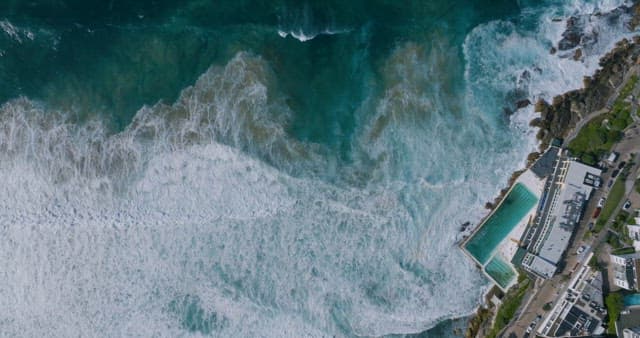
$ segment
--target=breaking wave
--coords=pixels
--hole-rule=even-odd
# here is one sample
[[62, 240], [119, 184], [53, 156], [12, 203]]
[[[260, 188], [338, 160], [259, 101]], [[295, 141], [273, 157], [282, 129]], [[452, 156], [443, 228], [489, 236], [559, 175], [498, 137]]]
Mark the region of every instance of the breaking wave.
[[[0, 252], [0, 261], [9, 268], [3, 271], [0, 304], [15, 315], [4, 319], [2, 331], [10, 335], [89, 335], [97, 331], [110, 335], [151, 335], [174, 336], [188, 332], [229, 336], [323, 336], [328, 332], [350, 335], [372, 335], [420, 331], [444, 317], [460, 315], [460, 303], [447, 301], [461, 290], [477, 297], [480, 276], [471, 269], [441, 269], [442, 264], [464, 264], [458, 252], [426, 257], [413, 235], [421, 231], [410, 213], [416, 211], [406, 206], [406, 192], [382, 186], [362, 188], [329, 184], [308, 174], [297, 178], [276, 166], [321, 166], [325, 158], [314, 144], [302, 144], [287, 137], [284, 131], [290, 112], [273, 88], [267, 65], [259, 58], [241, 52], [224, 67], [210, 69], [172, 105], [159, 104], [141, 109], [127, 130], [110, 136], [98, 119], [79, 124], [63, 114], [49, 111], [24, 97], [4, 104], [0, 110], [0, 179], [7, 182], [0, 189], [0, 232], [5, 241]], [[456, 290], [443, 290], [441, 286], [451, 280], [461, 280]], [[472, 308], [475, 297], [464, 300], [466, 309]]]
[[[141, 108], [126, 129], [113, 135], [98, 117], [82, 121], [23, 96], [0, 105], [0, 200], [0, 266], [1, 331], [8, 336], [90, 336], [98, 332], [106, 336], [371, 336], [420, 332], [445, 319], [472, 313], [487, 282], [455, 248], [459, 225], [484, 215], [482, 205], [504, 184], [510, 172], [523, 164], [526, 153], [536, 147], [534, 133], [527, 125], [532, 107], [514, 113], [505, 124], [498, 109], [520, 98], [546, 97], [580, 85], [582, 77], [594, 71], [600, 52], [627, 33], [611, 11], [622, 2], [584, 5], [576, 0], [557, 13], [542, 10], [522, 14], [535, 22], [496, 21], [477, 26], [466, 38], [461, 62], [458, 48], [436, 32], [429, 35], [429, 43], [401, 42], [380, 65], [378, 89], [355, 112], [356, 127], [349, 161], [342, 161], [324, 145], [298, 140], [289, 133], [295, 113], [268, 62], [252, 53], [239, 52], [223, 66], [210, 68], [172, 104], [159, 103]], [[329, 31], [327, 21], [312, 19], [303, 12], [282, 18], [279, 33], [303, 40]], [[597, 41], [586, 39], [566, 52], [548, 53], [558, 42], [565, 27], [553, 18], [577, 16], [585, 32], [597, 30]], [[582, 59], [573, 60], [577, 47], [582, 49]], [[339, 178], [328, 179], [328, 170]]]

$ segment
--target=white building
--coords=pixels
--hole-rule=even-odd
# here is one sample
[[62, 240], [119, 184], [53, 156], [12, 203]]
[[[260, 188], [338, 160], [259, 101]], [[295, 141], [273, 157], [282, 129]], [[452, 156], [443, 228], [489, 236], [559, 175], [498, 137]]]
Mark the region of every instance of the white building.
[[632, 306], [626, 308], [622, 311], [615, 324], [617, 336], [623, 338], [640, 338], [640, 306]]
[[640, 217], [636, 216], [634, 219], [635, 223], [634, 225], [627, 225], [627, 229], [629, 234], [629, 236], [633, 241], [633, 245], [636, 251], [636, 252], [640, 252]]
[[536, 232], [524, 258], [522, 264], [527, 270], [531, 271], [544, 278], [552, 277], [567, 248], [572, 235], [582, 216], [584, 208], [594, 189], [601, 185], [601, 170], [570, 159], [559, 160], [554, 172], [549, 187], [545, 193], [545, 200], [540, 208], [537, 225], [535, 224]]
[[622, 338], [640, 338], [640, 327], [635, 327], [633, 328], [627, 328], [623, 329], [623, 334]]
[[614, 276], [614, 284], [619, 287], [628, 290], [636, 290], [639, 288], [640, 272], [640, 253], [633, 253], [635, 254], [619, 255], [610, 254], [610, 259], [613, 266]]

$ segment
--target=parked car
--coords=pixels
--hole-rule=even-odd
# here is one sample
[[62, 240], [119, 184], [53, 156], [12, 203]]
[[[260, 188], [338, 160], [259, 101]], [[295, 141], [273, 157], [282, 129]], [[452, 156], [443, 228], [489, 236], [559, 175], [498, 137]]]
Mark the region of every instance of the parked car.
[[619, 174], [620, 170], [617, 169], [613, 171], [611, 177], [614, 178]]
[[597, 207], [603, 207], [606, 200], [604, 197], [601, 197], [598, 202]]
[[594, 222], [590, 222], [588, 225], [588, 228], [590, 231], [593, 230], [594, 224]]
[[629, 209], [631, 205], [631, 201], [629, 200], [627, 200], [623, 206], [624, 211], [625, 210], [628, 210]]
[[610, 179], [608, 182], [607, 187], [610, 188], [611, 188], [612, 184], [613, 186], [614, 180], [615, 179]]
[[601, 207], [597, 207], [594, 212], [592, 218], [594, 218], [594, 219], [598, 217], [599, 216], [602, 209]]
[[623, 167], [627, 164], [625, 163], [627, 162], [623, 161], [619, 163], [618, 168], [619, 169], [625, 168]]
[[577, 251], [576, 253], [579, 255], [580, 254], [584, 252], [586, 248], [585, 248], [584, 244], [583, 246], [580, 246]]

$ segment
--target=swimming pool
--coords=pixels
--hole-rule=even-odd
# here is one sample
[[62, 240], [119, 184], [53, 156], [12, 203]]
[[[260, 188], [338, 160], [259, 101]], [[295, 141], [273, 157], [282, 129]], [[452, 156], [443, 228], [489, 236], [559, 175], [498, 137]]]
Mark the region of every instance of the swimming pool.
[[506, 289], [512, 283], [516, 276], [516, 273], [513, 268], [500, 257], [497, 255], [484, 267], [485, 271], [501, 288]]
[[538, 202], [538, 198], [528, 189], [521, 183], [517, 183], [505, 198], [498, 208], [481, 226], [481, 227], [465, 245], [466, 250], [482, 264], [485, 264], [489, 259], [498, 245], [514, 228], [522, 219]]
[[635, 293], [637, 294], [628, 295], [623, 298], [624, 306], [636, 306], [640, 305], [640, 293]]

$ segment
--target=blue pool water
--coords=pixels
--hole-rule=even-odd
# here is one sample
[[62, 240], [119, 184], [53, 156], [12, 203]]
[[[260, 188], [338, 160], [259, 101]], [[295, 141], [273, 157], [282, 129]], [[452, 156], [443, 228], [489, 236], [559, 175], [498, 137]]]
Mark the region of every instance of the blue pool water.
[[486, 263], [498, 245], [512, 230], [520, 221], [538, 202], [538, 198], [521, 183], [517, 183], [509, 193], [498, 208], [483, 224], [479, 231], [475, 233], [473, 237], [465, 246], [468, 252], [470, 253], [482, 264]]
[[636, 306], [640, 305], [640, 293], [635, 293], [637, 294], [628, 295], [624, 297], [623, 301], [625, 306]]
[[516, 276], [516, 272], [510, 267], [508, 263], [504, 262], [501, 258], [496, 255], [485, 267], [485, 271], [498, 283], [498, 285], [505, 289], [509, 286]]

